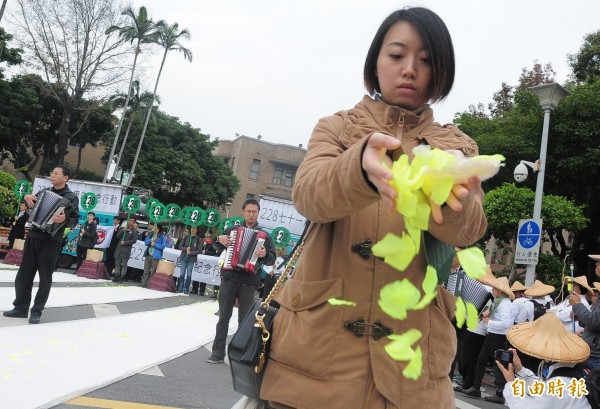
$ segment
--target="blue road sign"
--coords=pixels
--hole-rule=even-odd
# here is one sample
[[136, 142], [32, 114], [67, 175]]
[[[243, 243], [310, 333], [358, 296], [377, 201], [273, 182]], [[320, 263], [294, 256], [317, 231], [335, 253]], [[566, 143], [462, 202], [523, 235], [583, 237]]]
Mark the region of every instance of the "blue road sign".
[[520, 227], [518, 234], [518, 240], [521, 246], [525, 249], [530, 249], [534, 247], [539, 242], [541, 235], [541, 229], [539, 224], [534, 220], [528, 220]]

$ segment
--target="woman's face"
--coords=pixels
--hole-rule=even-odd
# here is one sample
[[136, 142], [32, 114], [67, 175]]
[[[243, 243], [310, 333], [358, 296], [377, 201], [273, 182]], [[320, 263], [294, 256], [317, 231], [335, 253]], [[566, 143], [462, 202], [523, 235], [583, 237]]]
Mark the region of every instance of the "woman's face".
[[392, 26], [385, 36], [377, 60], [377, 75], [382, 97], [389, 104], [412, 110], [419, 109], [430, 100], [431, 67], [428, 58], [428, 53], [424, 50], [420, 37], [415, 29], [408, 22], [402, 21]]

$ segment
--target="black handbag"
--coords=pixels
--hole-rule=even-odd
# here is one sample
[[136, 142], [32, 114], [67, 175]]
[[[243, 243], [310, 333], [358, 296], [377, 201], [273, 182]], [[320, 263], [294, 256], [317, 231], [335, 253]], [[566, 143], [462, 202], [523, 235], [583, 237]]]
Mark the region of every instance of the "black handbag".
[[302, 252], [305, 237], [308, 227], [308, 222], [298, 244], [294, 249], [284, 270], [267, 297], [264, 301], [257, 300], [240, 325], [230, 342], [227, 350], [232, 378], [233, 388], [236, 392], [260, 401], [260, 391], [265, 369], [268, 359], [268, 354], [273, 320], [279, 309], [270, 305], [273, 298], [283, 285], [291, 269]]

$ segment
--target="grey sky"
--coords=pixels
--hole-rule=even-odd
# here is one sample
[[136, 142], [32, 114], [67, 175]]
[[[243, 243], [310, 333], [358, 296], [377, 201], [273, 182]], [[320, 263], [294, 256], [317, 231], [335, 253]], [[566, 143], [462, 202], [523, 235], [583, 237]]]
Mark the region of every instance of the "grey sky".
[[[373, 36], [380, 23], [392, 11], [403, 6], [426, 6], [438, 13], [447, 24], [454, 41], [457, 64], [457, 74], [453, 90], [445, 102], [433, 106], [436, 120], [449, 123], [456, 112], [463, 112], [471, 104], [488, 103], [503, 81], [515, 85], [523, 67], [531, 68], [534, 60], [553, 64], [559, 82], [563, 82], [570, 72], [566, 55], [578, 51], [586, 34], [600, 29], [600, 1], [516, 0], [432, 0], [417, 2], [378, 0], [229, 0], [225, 1], [189, 0], [133, 0], [134, 8], [145, 5], [153, 18], [174, 22], [191, 31], [192, 39], [186, 45], [195, 54], [192, 64], [174, 52], [168, 56], [158, 91], [162, 99], [161, 109], [219, 139], [233, 139], [236, 133], [251, 136], [261, 135], [265, 141], [306, 146], [313, 128], [319, 118], [354, 106], [365, 93], [362, 80], [364, 58]], [[152, 89], [161, 58], [160, 51], [155, 49], [154, 58], [147, 53], [142, 81], [147, 89]]]

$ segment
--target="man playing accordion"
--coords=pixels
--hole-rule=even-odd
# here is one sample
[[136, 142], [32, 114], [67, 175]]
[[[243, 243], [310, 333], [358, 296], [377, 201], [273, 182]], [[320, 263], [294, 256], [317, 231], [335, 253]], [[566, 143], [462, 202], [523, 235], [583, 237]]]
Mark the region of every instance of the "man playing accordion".
[[25, 196], [24, 199], [30, 209], [33, 209], [39, 199], [48, 191], [57, 195], [68, 201], [63, 210], [49, 219], [42, 222], [53, 227], [47, 230], [32, 226], [26, 240], [23, 252], [23, 260], [20, 266], [15, 279], [15, 290], [16, 296], [13, 304], [15, 308], [2, 314], [6, 317], [19, 318], [27, 318], [29, 314], [29, 309], [31, 302], [33, 282], [37, 271], [39, 271], [39, 285], [29, 319], [29, 324], [38, 324], [49, 295], [52, 284], [52, 277], [62, 245], [63, 232], [66, 227], [74, 227], [79, 219], [78, 198], [69, 188], [66, 183], [70, 177], [70, 169], [64, 165], [57, 165], [50, 174], [50, 180], [53, 186], [42, 190], [35, 195], [31, 194]]
[[[275, 249], [270, 236], [266, 233], [263, 245], [254, 251], [254, 255], [258, 257], [252, 272], [236, 266], [230, 269], [222, 268], [221, 273], [221, 283], [219, 295], [219, 320], [216, 327], [216, 335], [213, 343], [212, 354], [207, 360], [208, 363], [224, 363], [226, 340], [229, 324], [236, 298], [239, 299], [238, 324], [240, 323], [250, 310], [254, 302], [256, 291], [260, 282], [262, 264], [271, 265], [275, 262], [276, 256]], [[242, 215], [245, 221], [241, 227], [261, 231], [257, 221], [260, 208], [259, 203], [256, 199], [250, 198], [245, 201], [242, 207]], [[237, 227], [228, 229], [214, 241], [214, 245], [217, 249], [217, 254], [221, 250], [226, 251], [232, 243], [231, 231]]]

